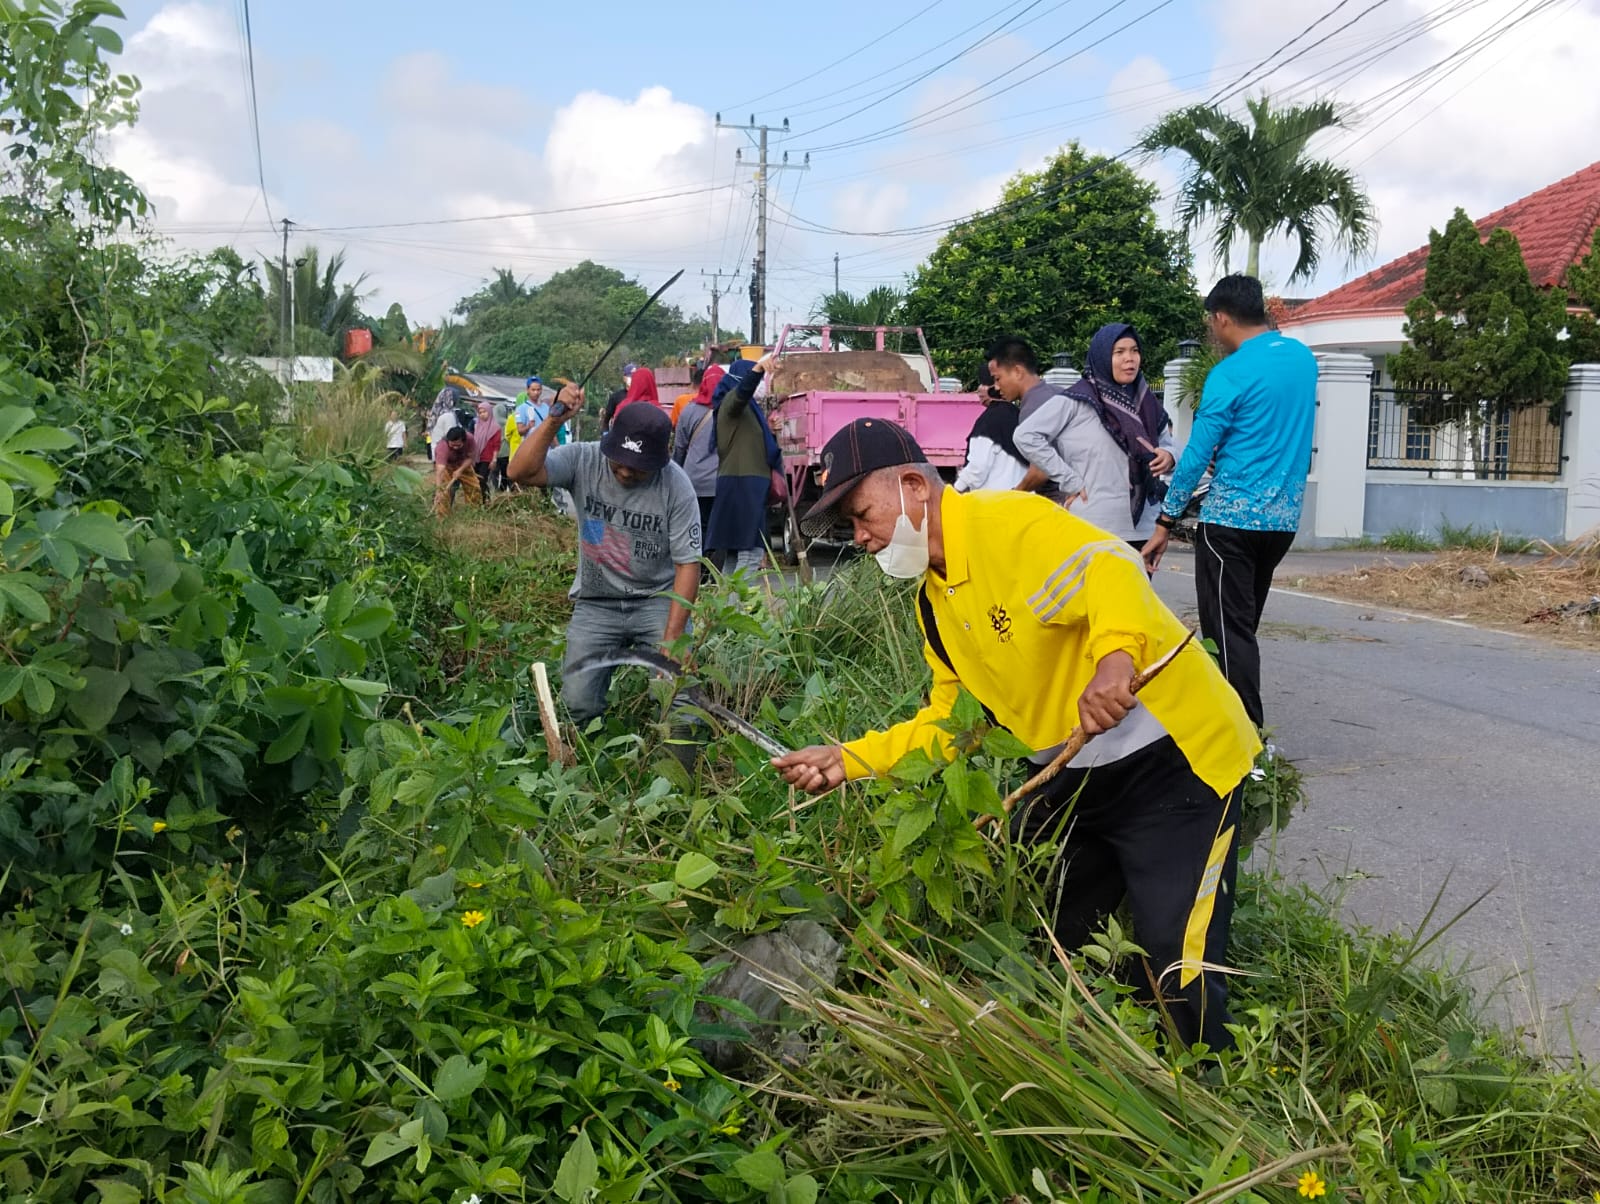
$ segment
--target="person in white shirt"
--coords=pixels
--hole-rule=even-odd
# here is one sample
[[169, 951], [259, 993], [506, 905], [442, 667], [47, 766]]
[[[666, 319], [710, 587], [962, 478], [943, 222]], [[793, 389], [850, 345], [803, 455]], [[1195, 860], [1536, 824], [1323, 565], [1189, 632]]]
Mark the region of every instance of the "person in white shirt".
[[396, 461], [404, 454], [407, 433], [406, 426], [396, 410], [390, 409], [389, 418], [385, 426], [386, 444], [389, 461]]
[[954, 481], [955, 491], [963, 493], [979, 490], [1013, 490], [1021, 483], [1030, 464], [1015, 446], [1014, 436], [1020, 417], [1017, 405], [1005, 399], [996, 387], [992, 373], [986, 364], [979, 372], [978, 392], [985, 407], [973, 427], [967, 441], [966, 462]]
[[1051, 399], [1018, 425], [1015, 440], [1018, 450], [1051, 478], [1072, 512], [1139, 549], [1152, 534], [1168, 486], [1162, 478], [1170, 474], [1181, 450], [1173, 439], [1171, 419], [1142, 374], [1142, 346], [1133, 326], [1117, 322], [1102, 327], [1092, 338], [1084, 376], [1063, 394]]

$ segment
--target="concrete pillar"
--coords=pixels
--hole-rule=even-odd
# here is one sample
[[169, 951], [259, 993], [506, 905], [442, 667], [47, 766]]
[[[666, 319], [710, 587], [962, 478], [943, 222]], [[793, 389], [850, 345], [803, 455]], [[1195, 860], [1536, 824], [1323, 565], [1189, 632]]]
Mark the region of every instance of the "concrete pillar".
[[1568, 540], [1577, 539], [1600, 526], [1600, 364], [1580, 364], [1571, 366], [1564, 405], [1567, 411], [1563, 441], [1564, 465], [1561, 479], [1567, 485], [1567, 501], [1565, 535]]
[[1351, 353], [1323, 352], [1316, 355], [1319, 369], [1313, 463], [1310, 481], [1316, 485], [1312, 513], [1301, 524], [1317, 540], [1360, 539], [1364, 533], [1365, 498], [1372, 362], [1367, 356]]
[[1190, 361], [1186, 358], [1179, 358], [1168, 363], [1163, 370], [1163, 400], [1166, 411], [1172, 419], [1174, 438], [1180, 447], [1186, 446], [1193, 426], [1194, 410], [1188, 398], [1184, 396], [1180, 375]]

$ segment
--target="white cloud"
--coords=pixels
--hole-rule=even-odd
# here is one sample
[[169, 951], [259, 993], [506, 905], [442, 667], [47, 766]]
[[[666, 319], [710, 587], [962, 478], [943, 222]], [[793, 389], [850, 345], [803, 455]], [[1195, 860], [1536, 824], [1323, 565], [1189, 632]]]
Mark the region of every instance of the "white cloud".
[[206, 4], [180, 3], [161, 9], [145, 27], [128, 39], [125, 59], [118, 65], [141, 78], [140, 122], [130, 130], [119, 130], [108, 139], [108, 155], [144, 186], [162, 223], [240, 222], [258, 196], [248, 115], [244, 98], [238, 43], [225, 13]]
[[[626, 96], [590, 90], [560, 101], [517, 79], [492, 83], [446, 51], [410, 52], [380, 64], [373, 102], [359, 118], [287, 116], [279, 95], [314, 96], [336, 66], [313, 51], [274, 61], [258, 45], [256, 62], [267, 178], [274, 214], [311, 226], [361, 226], [539, 210], [574, 210], [503, 221], [306, 233], [329, 251], [347, 245], [353, 271], [366, 271], [382, 302], [398, 298], [416, 318], [431, 319], [500, 265], [536, 281], [585, 257], [618, 265], [648, 283], [689, 267], [673, 298], [686, 309], [700, 309], [697, 269], [746, 270], [754, 153], [745, 134], [714, 129], [714, 115], [646, 79]], [[935, 239], [854, 239], [807, 232], [787, 222], [784, 207], [846, 230], [884, 230], [944, 219], [995, 203], [1006, 180], [1075, 135], [1092, 149], [1120, 153], [1160, 111], [1207, 96], [1298, 34], [1322, 10], [1276, 0], [1206, 0], [1218, 54], [1215, 62], [1123, 50], [1128, 59], [1086, 57], [1027, 88], [856, 152], [820, 156], [809, 175], [774, 174], [772, 298], [787, 317], [799, 317], [831, 282], [831, 256], [839, 250], [847, 289], [898, 278]], [[1332, 255], [1319, 278], [1292, 291], [1311, 295], [1422, 243], [1458, 204], [1479, 215], [1571, 172], [1592, 158], [1600, 101], [1583, 48], [1600, 44], [1600, 0], [1575, 0], [1506, 35], [1431, 92], [1368, 115], [1350, 136], [1330, 135], [1312, 148], [1358, 167], [1381, 211], [1377, 255], [1352, 269]], [[233, 8], [217, 0], [165, 4], [129, 41], [122, 67], [144, 80], [141, 124], [108, 140], [111, 155], [152, 193], [162, 227], [205, 225], [190, 245], [212, 245], [245, 223], [264, 251], [278, 246], [266, 232]], [[1437, 0], [1394, 0], [1337, 33], [1358, 7], [1336, 14], [1287, 52], [1312, 51], [1251, 89], [1298, 100], [1335, 81], [1340, 100], [1367, 101], [1456, 50], [1507, 11], [1481, 4], [1375, 60], [1370, 45], [1378, 36], [1440, 9]], [[931, 112], [976, 85], [993, 82], [1057, 33], [1042, 23], [1004, 38], [820, 139], [843, 139]], [[739, 188], [613, 208], [592, 208], [620, 198], [735, 184]], [[1182, 166], [1171, 158], [1134, 164], [1170, 195]], [[1283, 244], [1268, 244], [1264, 273], [1280, 282], [1293, 260]], [[742, 278], [723, 312], [743, 312]], [[1203, 283], [1218, 266], [1199, 264]]]

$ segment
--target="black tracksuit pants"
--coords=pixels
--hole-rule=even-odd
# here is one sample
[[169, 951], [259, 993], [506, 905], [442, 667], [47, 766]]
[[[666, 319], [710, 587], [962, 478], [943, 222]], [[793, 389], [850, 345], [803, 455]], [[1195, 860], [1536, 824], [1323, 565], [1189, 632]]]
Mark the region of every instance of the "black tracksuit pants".
[[1257, 632], [1272, 583], [1274, 571], [1288, 551], [1296, 534], [1292, 532], [1250, 530], [1200, 523], [1195, 542], [1195, 572], [1198, 619], [1202, 636], [1217, 644], [1222, 672], [1239, 696], [1249, 717], [1259, 727], [1265, 723], [1261, 695], [1261, 663]]
[[1195, 774], [1172, 738], [1165, 738], [1116, 762], [1084, 770], [1065, 769], [1038, 794], [1024, 801], [1012, 815], [1012, 838], [1027, 844], [1053, 838], [1060, 846], [1047, 882], [1047, 901], [1053, 909], [1055, 937], [1069, 952], [1081, 947], [1126, 895], [1132, 912], [1133, 938], [1149, 956], [1133, 980], [1147, 1002], [1159, 995], [1181, 1041], [1187, 1046], [1200, 1039], [1214, 1051], [1232, 1047], [1225, 975], [1203, 968], [1201, 964], [1225, 966], [1237, 872], [1238, 788], [1222, 799]]

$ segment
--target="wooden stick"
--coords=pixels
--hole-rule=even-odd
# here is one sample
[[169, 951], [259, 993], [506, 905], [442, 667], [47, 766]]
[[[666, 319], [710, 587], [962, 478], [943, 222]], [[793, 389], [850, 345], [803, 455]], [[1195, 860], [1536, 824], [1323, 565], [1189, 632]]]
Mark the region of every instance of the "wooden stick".
[[[1007, 815], [1019, 800], [1053, 780], [1070, 761], [1079, 754], [1092, 737], [1079, 725], [1075, 725], [1061, 749], [1051, 762], [1002, 800], [1002, 812]], [[1190, 629], [1182, 642], [1146, 669], [1135, 676], [1130, 683], [1130, 692], [1136, 695], [1166, 668], [1194, 638], [1195, 632]], [[983, 814], [973, 823], [981, 831], [998, 817]]]
[[561, 736], [545, 664], [535, 661], [530, 670], [538, 702], [539, 714], [550, 762], [571, 768], [576, 762], [575, 754], [565, 746]]

